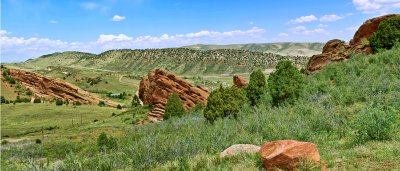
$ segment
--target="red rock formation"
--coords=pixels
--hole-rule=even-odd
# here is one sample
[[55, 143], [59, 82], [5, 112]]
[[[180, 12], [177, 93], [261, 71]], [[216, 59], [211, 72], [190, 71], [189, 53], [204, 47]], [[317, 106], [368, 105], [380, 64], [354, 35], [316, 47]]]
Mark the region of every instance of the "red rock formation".
[[264, 166], [269, 170], [273, 170], [278, 168], [285, 170], [293, 170], [297, 168], [304, 160], [315, 162], [316, 164], [320, 164], [320, 156], [318, 150], [315, 145], [315, 144], [307, 142], [302, 142], [291, 140], [279, 140], [277, 141], [267, 142], [261, 146], [260, 153], [261, 159]]
[[374, 32], [377, 31], [379, 24], [383, 21], [391, 17], [395, 16], [399, 16], [400, 14], [390, 14], [371, 19], [364, 22], [357, 31], [354, 36], [349, 45], [346, 45], [343, 41], [336, 39], [328, 41], [323, 48], [322, 54], [312, 56], [309, 61], [308, 65], [304, 71], [304, 73], [308, 74], [314, 71], [320, 70], [324, 66], [331, 62], [344, 60], [349, 58], [351, 53], [361, 53], [367, 55], [372, 53], [372, 48], [367, 44], [362, 41], [368, 41]]
[[160, 69], [156, 69], [156, 70], [149, 73], [147, 77], [142, 78], [139, 88], [139, 97], [144, 104], [148, 104], [152, 106], [151, 112], [149, 114], [149, 120], [161, 120], [164, 113], [164, 109], [167, 102], [167, 99], [170, 94], [175, 93], [179, 96], [183, 103], [185, 109], [188, 110], [193, 107], [198, 103], [205, 103], [209, 95], [209, 91], [202, 87], [198, 86], [194, 86], [182, 79], [170, 73]]
[[101, 101], [104, 101], [107, 105], [115, 107], [119, 104], [108, 100], [102, 99], [99, 97], [78, 87], [59, 79], [52, 79], [42, 75], [36, 73], [10, 68], [10, 76], [16, 80], [20, 81], [23, 86], [30, 89], [36, 96], [48, 98], [59, 98], [73, 102], [79, 102], [83, 104], [97, 104]]
[[234, 85], [238, 87], [239, 88], [241, 88], [248, 84], [247, 80], [245, 80], [242, 76], [236, 75], [233, 77], [233, 81]]

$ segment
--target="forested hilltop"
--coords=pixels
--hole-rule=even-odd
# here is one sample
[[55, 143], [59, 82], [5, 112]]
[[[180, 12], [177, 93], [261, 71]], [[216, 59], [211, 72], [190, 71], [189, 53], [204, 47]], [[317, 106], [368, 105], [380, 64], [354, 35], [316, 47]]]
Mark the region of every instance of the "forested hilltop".
[[97, 55], [88, 53], [76, 52], [71, 52], [55, 53], [42, 56], [36, 59], [32, 59], [15, 65], [23, 68], [34, 69], [42, 69], [51, 66], [66, 66], [81, 67], [116, 71], [142, 73], [147, 73], [156, 68], [162, 68], [175, 73], [188, 75], [197, 74], [208, 74], [239, 73], [250, 72], [256, 68], [266, 69], [270, 68], [274, 68], [278, 61], [285, 60], [289, 60], [298, 66], [303, 65], [308, 61], [309, 57], [303, 56], [284, 56], [271, 53], [256, 52], [252, 51], [229, 49], [205, 50], [196, 50], [185, 48], [167, 48], [165, 49], [155, 49], [133, 50], [128, 49], [110, 50]]

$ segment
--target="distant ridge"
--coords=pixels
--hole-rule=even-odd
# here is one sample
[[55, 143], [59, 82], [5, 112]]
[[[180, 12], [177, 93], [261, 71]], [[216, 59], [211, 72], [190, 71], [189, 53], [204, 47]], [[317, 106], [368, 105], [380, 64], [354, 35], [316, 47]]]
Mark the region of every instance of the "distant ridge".
[[276, 43], [263, 43], [241, 44], [230, 44], [224, 45], [204, 44], [200, 44], [185, 46], [182, 47], [186, 48], [198, 50], [207, 50], [226, 49], [245, 50], [257, 52], [261, 52], [272, 53], [287, 56], [310, 56], [321, 53], [324, 43], [318, 42], [305, 43], [301, 42], [280, 42]]
[[277, 63], [281, 60], [290, 60], [299, 65], [305, 65], [309, 58], [305, 56], [294, 56], [278, 55], [273, 53], [269, 53], [246, 50], [234, 49], [197, 50], [186, 48], [167, 48], [163, 49], [138, 49], [134, 50], [128, 49], [109, 50], [99, 54], [94, 54], [78, 52], [72, 52], [54, 53], [20, 63], [14, 64], [15, 67], [23, 68], [33, 70], [38, 70], [45, 69], [51, 66], [60, 66], [80, 68], [88, 68], [102, 70], [125, 72], [132, 72], [138, 74], [146, 74], [154, 69], [159, 68], [178, 74], [192, 75], [203, 74], [219, 74], [242, 73], [247, 73], [257, 68], [266, 69], [274, 68]]

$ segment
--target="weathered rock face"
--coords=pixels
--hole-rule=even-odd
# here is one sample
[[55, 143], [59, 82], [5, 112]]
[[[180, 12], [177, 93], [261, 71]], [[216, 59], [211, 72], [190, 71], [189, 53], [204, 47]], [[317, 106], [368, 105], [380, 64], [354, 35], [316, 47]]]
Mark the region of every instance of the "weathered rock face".
[[183, 103], [185, 109], [187, 110], [193, 107], [198, 103], [205, 103], [209, 95], [209, 91], [202, 87], [198, 86], [194, 86], [182, 79], [170, 73], [160, 69], [156, 69], [156, 70], [149, 73], [147, 77], [142, 78], [139, 88], [139, 97], [144, 104], [148, 104], [152, 106], [151, 112], [149, 114], [149, 120], [161, 120], [164, 113], [164, 109], [167, 102], [167, 99], [170, 94], [175, 93], [179, 96]]
[[285, 170], [293, 170], [297, 168], [304, 160], [315, 162], [316, 164], [320, 164], [320, 156], [318, 150], [315, 145], [315, 144], [307, 142], [302, 142], [291, 140], [277, 140], [279, 141], [274, 141], [266, 143], [261, 146], [260, 153], [261, 159], [264, 166], [269, 170], [273, 170], [278, 168]]
[[239, 88], [241, 88], [248, 84], [247, 80], [245, 80], [242, 76], [236, 75], [234, 75], [233, 80], [234, 85]]
[[97, 96], [78, 87], [64, 81], [56, 79], [55, 80], [39, 74], [31, 72], [10, 68], [10, 76], [16, 80], [20, 81], [22, 85], [29, 89], [36, 95], [40, 97], [49, 98], [59, 98], [73, 102], [79, 102], [83, 104], [97, 104], [101, 101], [104, 101], [107, 105], [115, 107], [118, 103], [103, 99]]
[[260, 151], [260, 147], [255, 145], [249, 144], [235, 144], [226, 149], [222, 152], [221, 151], [220, 156], [221, 158], [225, 157], [229, 157], [234, 156], [241, 153], [258, 153]]
[[324, 66], [331, 62], [344, 60], [349, 58], [351, 53], [361, 53], [367, 55], [372, 53], [372, 48], [366, 43], [375, 31], [377, 31], [379, 24], [383, 21], [389, 18], [400, 14], [390, 14], [371, 19], [364, 22], [357, 31], [354, 36], [349, 45], [345, 44], [345, 42], [337, 39], [331, 40], [327, 42], [323, 48], [322, 54], [312, 56], [309, 61], [304, 73], [308, 74], [314, 71], [320, 70]]

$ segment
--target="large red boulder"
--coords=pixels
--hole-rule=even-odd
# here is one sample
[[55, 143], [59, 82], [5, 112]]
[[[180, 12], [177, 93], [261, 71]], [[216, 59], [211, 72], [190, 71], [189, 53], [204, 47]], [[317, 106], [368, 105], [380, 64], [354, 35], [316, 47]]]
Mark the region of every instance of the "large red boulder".
[[332, 62], [344, 60], [350, 58], [350, 53], [359, 53], [367, 55], [372, 53], [372, 49], [369, 45], [368, 40], [376, 30], [377, 31], [379, 24], [383, 21], [391, 17], [399, 16], [400, 14], [390, 14], [371, 19], [364, 22], [357, 31], [351, 40], [349, 45], [345, 44], [345, 42], [341, 40], [335, 39], [328, 41], [323, 48], [322, 54], [315, 55], [311, 57], [304, 71], [304, 73], [308, 74], [315, 71], [319, 70], [326, 65]]
[[260, 153], [261, 159], [264, 166], [269, 170], [279, 169], [288, 170], [293, 170], [299, 167], [302, 162], [307, 161], [315, 162], [316, 164], [320, 164], [320, 156], [317, 148], [315, 144], [308, 142], [303, 142], [292, 140], [280, 140], [276, 141], [268, 142], [261, 146]]
[[182, 101], [185, 109], [188, 110], [193, 107], [198, 103], [204, 103], [206, 102], [210, 92], [206, 89], [202, 87], [198, 86], [194, 86], [188, 82], [173, 74], [168, 72], [161, 69], [157, 69], [149, 73], [147, 77], [142, 78], [139, 88], [139, 97], [143, 103], [152, 106], [151, 112], [149, 114], [149, 120], [161, 120], [163, 116], [165, 107], [167, 100], [168, 96], [174, 93], [178, 95]]

